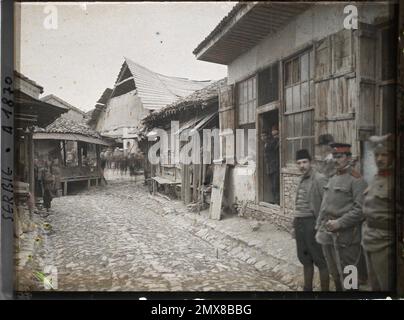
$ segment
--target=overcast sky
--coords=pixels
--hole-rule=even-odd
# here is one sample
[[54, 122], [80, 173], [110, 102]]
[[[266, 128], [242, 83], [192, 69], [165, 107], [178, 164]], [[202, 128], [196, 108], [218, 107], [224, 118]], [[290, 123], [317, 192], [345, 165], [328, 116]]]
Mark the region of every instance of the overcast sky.
[[44, 26], [52, 26], [50, 16], [54, 11], [46, 11], [46, 3], [34, 4], [25, 3], [17, 4], [16, 13], [21, 22], [16, 24], [16, 69], [44, 87], [44, 95], [54, 94], [80, 109], [87, 111], [93, 107], [105, 88], [113, 86], [125, 56], [154, 71], [165, 75], [184, 77], [199, 80], [211, 79], [216, 80], [226, 76], [226, 66], [198, 61], [192, 53], [193, 49], [206, 37], [235, 4], [234, 2], [217, 3], [213, 2], [185, 3], [170, 3], [166, 2], [156, 3], [143, 3], [71, 3], [49, 3], [57, 8], [57, 29], [48, 29]]

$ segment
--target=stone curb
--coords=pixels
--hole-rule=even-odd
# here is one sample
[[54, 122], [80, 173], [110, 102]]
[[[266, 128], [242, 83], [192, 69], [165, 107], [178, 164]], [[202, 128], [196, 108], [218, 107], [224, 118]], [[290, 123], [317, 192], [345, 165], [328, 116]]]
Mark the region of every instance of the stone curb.
[[[222, 230], [218, 230], [213, 226], [209, 224], [209, 220], [206, 220], [197, 215], [191, 216], [187, 210], [178, 210], [167, 208], [164, 212], [153, 210], [157, 214], [164, 216], [175, 213], [177, 217], [181, 216], [182, 220], [181, 226], [189, 232], [214, 246], [220, 255], [220, 251], [225, 252], [253, 266], [259, 270], [271, 274], [277, 281], [281, 282], [284, 286], [281, 291], [291, 291], [301, 290], [302, 277], [303, 271], [302, 267], [297, 266], [290, 263], [275, 256], [264, 250], [253, 241], [249, 243], [229, 233]], [[167, 206], [166, 200], [161, 199], [156, 196], [149, 195], [149, 198], [166, 206]]]

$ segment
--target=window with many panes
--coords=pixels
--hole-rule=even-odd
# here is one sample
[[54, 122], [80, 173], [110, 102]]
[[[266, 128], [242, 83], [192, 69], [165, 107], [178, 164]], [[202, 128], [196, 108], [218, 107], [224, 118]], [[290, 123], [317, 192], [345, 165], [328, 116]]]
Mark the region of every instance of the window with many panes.
[[248, 79], [237, 84], [237, 92], [238, 120], [238, 124], [241, 125], [252, 123], [254, 123], [256, 118], [256, 107], [257, 101], [256, 78], [255, 76]]
[[313, 51], [311, 50], [302, 53], [284, 62], [284, 97], [285, 101], [284, 112], [285, 125], [286, 163], [293, 163], [295, 160], [295, 155], [296, 151], [303, 148], [306, 149], [313, 155], [314, 147], [314, 83], [314, 58]]

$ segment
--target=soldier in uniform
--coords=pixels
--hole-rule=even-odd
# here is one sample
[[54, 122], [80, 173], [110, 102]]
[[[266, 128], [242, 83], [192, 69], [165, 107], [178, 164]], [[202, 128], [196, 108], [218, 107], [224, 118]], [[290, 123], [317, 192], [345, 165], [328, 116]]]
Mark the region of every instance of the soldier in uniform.
[[327, 178], [315, 170], [311, 164], [311, 157], [307, 149], [297, 150], [296, 157], [296, 162], [299, 169], [302, 174], [300, 181], [298, 185], [295, 203], [294, 221], [294, 231], [296, 242], [298, 260], [302, 263], [304, 271], [304, 291], [313, 291], [314, 264], [319, 268], [321, 291], [329, 291], [329, 274], [326, 261], [323, 255], [321, 245], [316, 242], [315, 237], [315, 226], [322, 201], [325, 186], [327, 182]]
[[393, 175], [394, 145], [392, 135], [387, 135], [379, 137], [374, 136], [369, 139], [373, 146], [373, 150], [378, 171], [373, 180], [365, 191], [365, 196], [363, 206], [364, 219], [362, 245], [365, 251], [366, 263], [367, 263], [369, 280], [372, 290], [377, 291], [391, 291], [394, 287], [394, 229], [393, 192], [394, 182]]
[[337, 292], [343, 290], [343, 271], [346, 265], [358, 266], [361, 254], [361, 227], [363, 220], [362, 206], [363, 200], [363, 193], [367, 186], [365, 181], [362, 178], [351, 166], [351, 153], [350, 149], [351, 145], [342, 143], [332, 143], [331, 146], [336, 169], [336, 174], [330, 178], [324, 189], [324, 194], [316, 226], [317, 231], [316, 236], [316, 241], [322, 245], [324, 255], [326, 259], [329, 271], [333, 277]]

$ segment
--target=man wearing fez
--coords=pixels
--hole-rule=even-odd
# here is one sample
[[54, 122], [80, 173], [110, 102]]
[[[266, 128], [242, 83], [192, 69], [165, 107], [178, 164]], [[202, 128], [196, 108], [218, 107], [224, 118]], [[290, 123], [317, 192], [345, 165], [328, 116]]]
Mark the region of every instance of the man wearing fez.
[[362, 245], [365, 251], [365, 254], [371, 288], [375, 291], [392, 291], [394, 287], [394, 204], [393, 200], [394, 180], [393, 172], [394, 154], [394, 143], [392, 134], [379, 137], [375, 135], [369, 139], [373, 146], [373, 150], [378, 172], [369, 186], [364, 192], [365, 196], [363, 206], [363, 212], [365, 217], [365, 221], [363, 225], [363, 234]]
[[330, 178], [328, 182], [324, 187], [324, 194], [316, 226], [317, 231], [316, 236], [316, 241], [322, 245], [324, 255], [330, 272], [333, 277], [335, 285], [337, 291], [343, 291], [343, 286], [344, 268], [349, 265], [357, 267], [361, 256], [361, 225], [363, 221], [362, 205], [363, 201], [363, 193], [367, 186], [360, 174], [353, 170], [351, 166], [351, 145], [343, 143], [332, 143], [331, 146], [336, 169], [336, 174]]
[[326, 261], [323, 255], [321, 245], [316, 242], [315, 237], [315, 228], [316, 220], [318, 216], [323, 197], [324, 187], [327, 182], [327, 178], [322, 174], [316, 171], [312, 166], [310, 153], [305, 148], [296, 152], [296, 163], [302, 175], [298, 185], [295, 203], [294, 222], [294, 231], [296, 242], [298, 260], [302, 263], [304, 270], [304, 291], [313, 291], [314, 264], [318, 267], [320, 276], [321, 291], [329, 291], [329, 274]]

